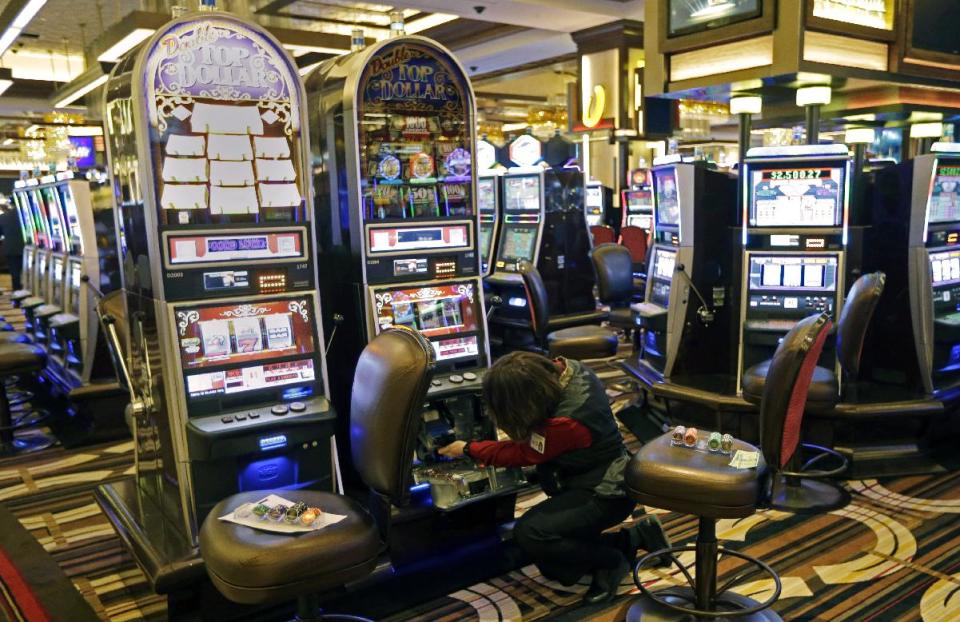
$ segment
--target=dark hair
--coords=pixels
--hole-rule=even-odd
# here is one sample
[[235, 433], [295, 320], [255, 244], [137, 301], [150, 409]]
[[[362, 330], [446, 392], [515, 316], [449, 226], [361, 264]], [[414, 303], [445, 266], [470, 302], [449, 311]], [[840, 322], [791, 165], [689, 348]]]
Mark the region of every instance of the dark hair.
[[498, 427], [515, 441], [525, 440], [554, 413], [562, 397], [562, 388], [560, 384], [560, 373], [552, 359], [531, 352], [517, 351], [500, 358], [485, 375], [483, 382], [483, 394], [488, 409]]

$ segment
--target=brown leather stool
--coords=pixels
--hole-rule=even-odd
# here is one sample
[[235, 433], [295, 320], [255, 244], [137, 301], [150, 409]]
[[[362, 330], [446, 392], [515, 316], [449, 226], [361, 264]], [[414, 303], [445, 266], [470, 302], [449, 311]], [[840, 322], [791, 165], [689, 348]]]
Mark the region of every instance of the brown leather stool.
[[56, 441], [53, 437], [37, 431], [27, 435], [15, 435], [15, 432], [36, 426], [40, 420], [21, 418], [17, 421], [14, 420], [5, 380], [9, 377], [39, 372], [45, 367], [47, 358], [43, 349], [34, 345], [19, 343], [0, 344], [0, 455], [12, 455], [40, 450], [50, 446]]
[[[263, 605], [297, 599], [297, 620], [366, 620], [358, 616], [322, 614], [319, 610], [320, 596], [371, 574], [390, 534], [391, 508], [408, 503], [412, 481], [412, 462], [418, 430], [416, 423], [434, 371], [434, 350], [428, 341], [417, 332], [402, 327], [385, 330], [367, 345], [358, 361], [351, 404], [351, 450], [358, 473], [372, 494], [368, 509], [346, 496], [317, 491], [264, 491], [241, 493], [219, 502], [205, 519], [200, 532], [200, 551], [212, 583], [226, 598], [242, 604]], [[217, 519], [245, 503], [272, 493], [302, 501], [330, 513], [346, 516], [343, 521], [316, 531], [292, 535], [271, 533]]]
[[[799, 441], [798, 426], [794, 424], [802, 414], [812, 373], [830, 325], [826, 314], [804, 319], [792, 329], [774, 355], [761, 410], [778, 410], [777, 416], [792, 434], [783, 435], [782, 443], [765, 443], [756, 469], [738, 469], [728, 466], [732, 456], [673, 445], [670, 432], [641, 447], [627, 467], [625, 481], [629, 495], [642, 504], [700, 517], [695, 546], [680, 546], [650, 552], [639, 561], [634, 571], [635, 582], [643, 594], [631, 607], [627, 616], [628, 622], [732, 618], [746, 622], [776, 622], [782, 619], [769, 608], [780, 596], [781, 583], [775, 571], [762, 561], [740, 552], [719, 547], [716, 539], [715, 520], [723, 518], [743, 518], [752, 515], [766, 498], [768, 485], [767, 464], [779, 465], [795, 451]], [[762, 571], [774, 580], [774, 594], [762, 603], [727, 590], [751, 573], [739, 572], [718, 589], [717, 584], [718, 554], [739, 558], [753, 566], [752, 572]], [[639, 580], [639, 570], [646, 562], [665, 555], [680, 569], [690, 586], [651, 591]], [[696, 574], [693, 578], [674, 555], [686, 551], [695, 551]], [[745, 442], [735, 439], [732, 451], [761, 451]]]
[[537, 345], [543, 352], [552, 356], [564, 356], [575, 360], [609, 358], [616, 355], [619, 343], [617, 332], [611, 329], [599, 326], [579, 326], [548, 332], [549, 318], [548, 295], [541, 276], [536, 268], [527, 260], [518, 263], [518, 270], [522, 277], [531, 316], [532, 328]]

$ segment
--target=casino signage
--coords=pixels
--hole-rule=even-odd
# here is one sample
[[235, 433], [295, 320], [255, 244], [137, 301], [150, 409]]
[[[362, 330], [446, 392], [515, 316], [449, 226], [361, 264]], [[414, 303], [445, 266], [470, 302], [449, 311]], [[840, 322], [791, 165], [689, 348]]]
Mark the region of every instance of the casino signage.
[[407, 42], [394, 46], [387, 46], [370, 59], [361, 81], [361, 89], [367, 106], [375, 106], [388, 103], [414, 110], [433, 109], [460, 109], [464, 98], [463, 90], [452, 76], [456, 75], [445, 59], [440, 58], [428, 48]]

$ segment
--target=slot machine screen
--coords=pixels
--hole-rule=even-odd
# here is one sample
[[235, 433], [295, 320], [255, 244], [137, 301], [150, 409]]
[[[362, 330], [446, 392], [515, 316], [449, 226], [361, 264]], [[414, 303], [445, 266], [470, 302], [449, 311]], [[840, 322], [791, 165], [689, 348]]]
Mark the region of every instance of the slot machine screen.
[[55, 255], [52, 259], [52, 295], [51, 304], [62, 307], [64, 299], [63, 297], [64, 261], [62, 257]]
[[678, 226], [680, 218], [679, 199], [676, 168], [669, 168], [657, 169], [653, 171], [653, 180], [655, 191], [655, 205], [656, 221], [658, 225]]
[[68, 235], [65, 228], [65, 224], [62, 219], [58, 200], [56, 194], [56, 189], [52, 186], [40, 187], [40, 195], [45, 207], [46, 212], [50, 223], [51, 247], [53, 250], [62, 252], [67, 250]]
[[650, 275], [653, 280], [651, 288], [651, 302], [660, 306], [667, 307], [669, 303], [669, 297], [671, 284], [676, 263], [676, 252], [660, 248], [656, 248], [653, 255], [652, 268]]
[[309, 296], [294, 297], [241, 303], [177, 307], [175, 312], [176, 328], [178, 332], [181, 368], [184, 374], [188, 402], [197, 403], [207, 400], [240, 397], [249, 401], [260, 396], [266, 399], [275, 398], [277, 392], [295, 385], [313, 385], [317, 380], [317, 339], [313, 315], [313, 302]]
[[25, 193], [28, 201], [31, 213], [33, 217], [35, 231], [38, 245], [44, 248], [49, 248], [50, 243], [49, 238], [49, 225], [44, 208], [40, 200], [38, 191], [32, 190]]
[[48, 253], [42, 252], [39, 255], [37, 262], [38, 286], [43, 287], [46, 279], [48, 266], [47, 261], [49, 256]]
[[478, 194], [477, 198], [478, 202], [478, 208], [481, 213], [495, 213], [496, 207], [496, 193], [495, 179], [490, 177], [480, 177], [477, 181]]
[[960, 221], [960, 162], [942, 163], [938, 162], [931, 190], [928, 206], [928, 223], [935, 224], [947, 222]]
[[15, 192], [13, 196], [18, 214], [18, 219], [20, 223], [22, 236], [24, 243], [28, 245], [37, 243], [33, 222], [26, 196], [23, 192]]
[[67, 229], [69, 233], [69, 238], [71, 250], [75, 249], [81, 253], [83, 252], [79, 216], [73, 192], [68, 182], [58, 186], [59, 195], [64, 209], [64, 214], [67, 221]]
[[477, 358], [479, 354], [480, 309], [478, 296], [473, 283], [468, 282], [408, 289], [378, 290], [373, 293], [373, 300], [377, 315], [378, 330], [383, 330], [392, 326], [404, 326], [417, 330], [430, 340], [435, 352], [437, 361], [441, 363], [467, 358]]
[[81, 313], [80, 304], [81, 306], [81, 290], [82, 284], [81, 280], [82, 272], [82, 265], [78, 262], [70, 262], [69, 267], [69, 285], [71, 292], [70, 301], [70, 307], [71, 313], [79, 317]]
[[585, 190], [585, 203], [586, 207], [592, 210], [599, 210], [595, 213], [600, 213], [603, 207], [603, 193], [602, 186], [596, 185], [588, 185]]
[[839, 166], [812, 166], [800, 168], [750, 168], [750, 225], [756, 227], [833, 227], [842, 225], [844, 202], [844, 168]]
[[493, 223], [481, 223], [479, 231], [479, 239], [480, 249], [485, 262], [490, 255], [493, 233]]
[[948, 285], [960, 282], [960, 251], [950, 251], [934, 253], [930, 253], [929, 257], [931, 272], [931, 282], [932, 286]]
[[759, 256], [753, 255], [750, 260], [749, 285], [751, 291], [789, 291], [832, 292], [836, 290], [837, 268], [837, 257], [785, 256]]
[[503, 177], [504, 191], [504, 211], [521, 211], [539, 212], [541, 199], [540, 175], [526, 175], [524, 176], [507, 176]]
[[507, 225], [503, 231], [502, 246], [500, 252], [500, 256], [504, 261], [513, 262], [523, 260], [532, 261], [534, 256], [535, 247], [536, 243], [537, 231], [536, 227], [519, 227]]

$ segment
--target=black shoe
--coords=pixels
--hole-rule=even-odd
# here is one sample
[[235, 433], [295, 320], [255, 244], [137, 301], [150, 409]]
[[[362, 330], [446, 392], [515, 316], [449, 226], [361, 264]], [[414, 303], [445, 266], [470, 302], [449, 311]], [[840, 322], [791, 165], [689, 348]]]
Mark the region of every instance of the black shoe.
[[[638, 548], [651, 552], [671, 547], [670, 541], [657, 517], [653, 515], [644, 515], [635, 524], [625, 530], [627, 552], [625, 554], [632, 567], [636, 562]], [[671, 563], [668, 556], [664, 555], [649, 560], [648, 565], [656, 567], [667, 567]]]
[[601, 604], [611, 601], [617, 594], [620, 584], [630, 571], [630, 566], [626, 559], [621, 559], [617, 566], [611, 569], [599, 569], [594, 571], [591, 585], [583, 599], [584, 604], [591, 605]]

